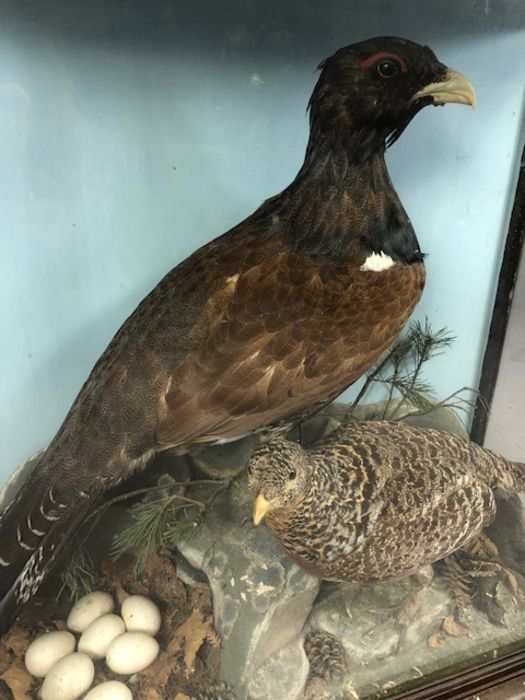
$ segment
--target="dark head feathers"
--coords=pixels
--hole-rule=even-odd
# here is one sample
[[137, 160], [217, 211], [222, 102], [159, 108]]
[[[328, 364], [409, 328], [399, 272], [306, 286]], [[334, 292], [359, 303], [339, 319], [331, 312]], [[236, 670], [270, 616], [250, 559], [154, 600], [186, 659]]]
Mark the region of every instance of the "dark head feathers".
[[[440, 62], [430, 48], [405, 39], [394, 37], [378, 37], [341, 48], [319, 64], [321, 74], [309, 103], [311, 126], [317, 132], [330, 134], [332, 138], [351, 138], [354, 144], [364, 144], [367, 151], [370, 145], [374, 148], [390, 145], [399, 137], [413, 117], [424, 107], [430, 104], [441, 104], [452, 101], [473, 104], [475, 99], [473, 90], [464, 77]], [[444, 91], [439, 89], [437, 93], [428, 87], [449, 85], [451, 77], [455, 79], [453, 93], [449, 91], [443, 99]]]

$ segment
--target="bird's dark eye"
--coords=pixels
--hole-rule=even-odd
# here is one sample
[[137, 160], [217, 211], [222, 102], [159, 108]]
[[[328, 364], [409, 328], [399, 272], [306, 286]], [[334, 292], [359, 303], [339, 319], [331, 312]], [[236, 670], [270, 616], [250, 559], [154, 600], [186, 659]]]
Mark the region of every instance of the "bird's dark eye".
[[398, 74], [401, 70], [401, 66], [398, 61], [392, 58], [382, 58], [376, 65], [376, 69], [379, 75], [383, 78], [389, 78], [393, 77]]
[[295, 479], [297, 474], [295, 469], [294, 468], [290, 468], [288, 472], [288, 478], [291, 480]]

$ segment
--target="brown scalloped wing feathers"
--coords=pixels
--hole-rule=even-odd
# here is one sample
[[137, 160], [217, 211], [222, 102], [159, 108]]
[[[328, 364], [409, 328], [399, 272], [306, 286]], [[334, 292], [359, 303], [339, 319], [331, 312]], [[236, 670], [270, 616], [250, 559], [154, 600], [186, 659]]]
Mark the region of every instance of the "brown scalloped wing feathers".
[[240, 271], [223, 278], [202, 312], [200, 327], [207, 330], [194, 351], [178, 365], [169, 378], [161, 400], [156, 435], [159, 444], [175, 448], [192, 442], [205, 443], [236, 438], [268, 424], [274, 425], [309, 408], [323, 405], [338, 394], [381, 356], [399, 333], [420, 297], [424, 281], [424, 265], [396, 265], [380, 273], [361, 271], [355, 259], [343, 264], [319, 264], [307, 254], [287, 250], [266, 240], [265, 245], [271, 253], [264, 262], [248, 266], [227, 264]]

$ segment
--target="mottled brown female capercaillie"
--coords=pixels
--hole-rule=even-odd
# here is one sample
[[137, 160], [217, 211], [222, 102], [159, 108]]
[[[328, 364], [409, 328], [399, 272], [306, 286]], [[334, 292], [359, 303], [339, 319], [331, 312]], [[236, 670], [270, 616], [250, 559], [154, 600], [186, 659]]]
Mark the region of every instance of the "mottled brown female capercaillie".
[[455, 435], [432, 429], [420, 429], [392, 421], [352, 422], [339, 428], [314, 449], [307, 451], [297, 444], [281, 439], [272, 440], [256, 450], [248, 465], [251, 486], [259, 491], [254, 508], [254, 520], [257, 524], [264, 518], [269, 529], [287, 551], [301, 566], [321, 578], [334, 581], [369, 582], [392, 580], [407, 576], [461, 548], [493, 521], [496, 511], [494, 491], [525, 492], [525, 466], [508, 460]]

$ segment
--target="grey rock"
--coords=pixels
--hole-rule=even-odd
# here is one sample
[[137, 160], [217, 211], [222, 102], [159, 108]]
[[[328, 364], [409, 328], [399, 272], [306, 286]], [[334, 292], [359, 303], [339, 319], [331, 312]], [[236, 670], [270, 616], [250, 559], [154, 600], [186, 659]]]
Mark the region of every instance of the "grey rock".
[[499, 553], [505, 562], [513, 569], [525, 576], [525, 527], [524, 496], [520, 494], [505, 494], [496, 492], [497, 513], [494, 522], [485, 530], [498, 549]]
[[525, 629], [525, 610], [513, 600], [510, 592], [503, 584], [498, 584], [497, 596], [507, 611], [505, 627], [492, 624], [484, 613], [471, 606], [461, 623], [468, 626], [460, 636], [450, 636], [442, 630], [443, 620], [452, 613], [454, 604], [444, 580], [436, 576], [430, 585], [421, 590], [418, 607], [413, 609], [408, 626], [400, 644], [400, 629], [396, 616], [400, 603], [415, 590], [416, 583], [411, 579], [380, 584], [346, 584], [334, 589], [324, 598], [320, 595], [305, 626], [305, 634], [319, 630], [332, 634], [343, 644], [347, 659], [347, 673], [336, 683], [330, 684], [332, 698], [380, 697], [387, 691], [409, 681], [414, 681], [449, 665], [452, 658], [456, 664], [522, 637]]
[[[371, 404], [360, 405], [353, 412], [353, 416], [358, 419], [378, 419], [382, 417], [389, 419], [401, 419], [408, 424], [422, 428], [434, 428], [453, 433], [465, 439], [469, 437], [465, 426], [456, 413], [452, 408], [437, 406], [426, 413], [420, 413], [417, 407], [403, 399], [394, 399], [388, 402], [384, 401]], [[340, 416], [343, 404], [336, 404], [335, 415]]]
[[171, 553], [176, 565], [177, 577], [185, 584], [190, 587], [193, 587], [202, 583], [207, 583], [207, 578], [201, 570], [191, 566], [191, 564], [177, 551]]
[[404, 419], [407, 424], [421, 428], [434, 428], [455, 434], [467, 440], [469, 439], [469, 435], [465, 426], [453, 409], [446, 407], [440, 407], [431, 411], [430, 413], [417, 416], [410, 416]]
[[[392, 657], [396, 650], [400, 637], [395, 615], [397, 609], [415, 590], [416, 584], [409, 579], [381, 584], [343, 584], [336, 589], [326, 598], [315, 605], [308, 621], [307, 630], [319, 630], [334, 635], [343, 645], [351, 669], [369, 664], [371, 658], [386, 659]], [[441, 622], [447, 615], [450, 602], [446, 591], [440, 588], [432, 589], [428, 587], [421, 592], [420, 605], [415, 613], [416, 624], [408, 626], [406, 636], [402, 646], [407, 650], [426, 642], [427, 637], [438, 629]]]
[[248, 686], [248, 700], [298, 700], [304, 696], [304, 690], [309, 672], [309, 665], [303, 647], [303, 637], [300, 636], [270, 656], [255, 673]]
[[196, 453], [189, 456], [193, 463], [205, 476], [216, 479], [221, 479], [232, 478], [238, 475], [244, 468], [254, 448], [256, 441], [255, 437], [250, 436], [243, 439], [221, 445], [216, 445], [205, 448]]
[[[246, 697], [248, 685], [257, 671], [275, 652], [284, 647], [300, 633], [318, 591], [319, 581], [296, 566], [264, 527], [257, 528], [245, 520], [251, 515], [253, 497], [248, 488], [246, 474], [233, 481], [229, 489], [218, 495], [204, 522], [192, 536], [178, 544], [179, 550], [192, 566], [203, 571], [209, 580], [213, 596], [215, 625], [222, 638], [220, 679], [233, 686], [240, 700]], [[192, 491], [192, 497], [199, 498], [199, 488]]]
[[348, 409], [347, 404], [335, 403], [326, 407], [309, 419], [300, 425], [293, 428], [288, 435], [288, 439], [300, 442], [307, 447], [318, 442], [328, 435], [339, 426], [344, 419]]
[[332, 700], [331, 690], [327, 681], [319, 677], [314, 676], [309, 678], [306, 684], [304, 694], [305, 700]]
[[181, 456], [161, 453], [154, 458], [150, 465], [148, 465], [147, 476], [148, 484], [152, 487], [156, 484], [159, 490], [153, 490], [149, 495], [144, 498], [144, 501], [152, 500], [156, 500], [176, 494], [182, 495], [191, 479], [193, 478], [192, 465], [188, 455]]

